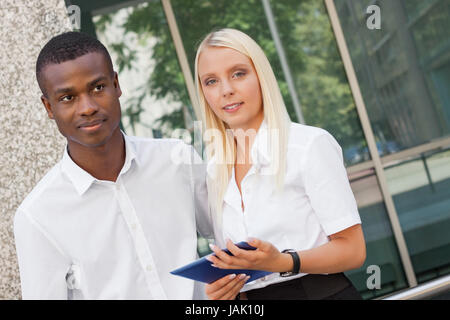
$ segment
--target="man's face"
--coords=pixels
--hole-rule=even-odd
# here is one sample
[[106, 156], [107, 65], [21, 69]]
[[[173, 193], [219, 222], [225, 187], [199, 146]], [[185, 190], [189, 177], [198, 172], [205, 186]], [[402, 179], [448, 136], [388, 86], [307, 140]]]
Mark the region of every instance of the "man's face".
[[97, 147], [105, 145], [114, 132], [119, 129], [121, 114], [119, 98], [122, 94], [118, 81], [117, 73], [112, 74], [106, 58], [100, 53], [93, 52], [59, 64], [50, 64], [43, 69], [42, 80], [47, 96], [42, 96], [41, 100], [46, 108], [49, 118], [54, 119], [61, 134], [68, 139], [69, 149], [74, 143], [86, 147]]

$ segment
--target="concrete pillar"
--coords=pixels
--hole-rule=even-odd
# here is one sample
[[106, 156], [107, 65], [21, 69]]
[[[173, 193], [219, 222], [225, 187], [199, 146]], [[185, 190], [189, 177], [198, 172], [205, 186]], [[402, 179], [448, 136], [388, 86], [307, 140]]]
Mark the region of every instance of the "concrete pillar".
[[13, 233], [13, 218], [17, 207], [43, 176], [61, 157], [65, 141], [58, 131], [54, 122], [48, 119], [44, 108], [40, 100], [41, 93], [35, 78], [35, 63], [40, 49], [52, 36], [72, 29], [65, 5], [64, 0], [1, 0], [0, 7], [0, 195], [0, 299], [21, 299], [20, 284]]

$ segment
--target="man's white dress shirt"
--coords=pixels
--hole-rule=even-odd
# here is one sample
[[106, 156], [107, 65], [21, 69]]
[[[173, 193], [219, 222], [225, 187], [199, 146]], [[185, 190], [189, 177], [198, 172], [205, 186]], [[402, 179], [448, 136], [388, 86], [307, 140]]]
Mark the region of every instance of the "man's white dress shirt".
[[[249, 236], [272, 243], [278, 250], [293, 249], [300, 251], [314, 248], [329, 242], [328, 236], [352, 226], [361, 223], [355, 199], [350, 186], [343, 160], [341, 148], [334, 138], [324, 129], [295, 123], [291, 123], [286, 157], [287, 161], [284, 188], [281, 193], [276, 190], [270, 153], [266, 138], [271, 134], [265, 120], [259, 129], [251, 149], [252, 166], [241, 182], [242, 199], [236, 183], [234, 169], [224, 197], [222, 219], [214, 219], [215, 238], [218, 245], [223, 248], [227, 238], [235, 242], [246, 241]], [[280, 277], [278, 272], [246, 284], [241, 292], [264, 287], [274, 283], [291, 280], [305, 275], [304, 273], [290, 277]], [[215, 157], [208, 162], [208, 173], [212, 178], [215, 174]], [[242, 210], [241, 200], [245, 204]]]
[[126, 152], [125, 162], [116, 182], [97, 180], [73, 162], [66, 150], [61, 161], [52, 168], [20, 205], [15, 216], [14, 229], [21, 281], [23, 299], [182, 299], [202, 298], [201, 292], [195, 297], [193, 281], [172, 275], [170, 271], [195, 260], [197, 256], [197, 229], [204, 237], [210, 237], [210, 218], [208, 212], [205, 179], [205, 169], [198, 165], [189, 165], [185, 159], [197, 156], [191, 147], [178, 140], [137, 138], [124, 135]]

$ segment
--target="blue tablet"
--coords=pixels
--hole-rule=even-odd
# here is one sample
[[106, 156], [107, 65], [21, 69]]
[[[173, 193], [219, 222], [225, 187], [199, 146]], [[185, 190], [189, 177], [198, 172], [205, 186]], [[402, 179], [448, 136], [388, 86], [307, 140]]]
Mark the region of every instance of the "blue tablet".
[[[180, 276], [194, 280], [206, 283], [211, 283], [227, 275], [232, 274], [245, 274], [250, 276], [250, 279], [246, 282], [250, 282], [267, 275], [271, 274], [271, 272], [256, 270], [234, 269], [220, 269], [212, 266], [212, 263], [206, 259], [206, 256], [189, 264], [177, 269], [170, 272], [172, 274]], [[238, 247], [245, 250], [255, 250], [256, 248], [251, 246], [246, 242], [240, 242], [235, 244]], [[232, 255], [228, 249], [223, 249], [223, 251], [230, 255]]]

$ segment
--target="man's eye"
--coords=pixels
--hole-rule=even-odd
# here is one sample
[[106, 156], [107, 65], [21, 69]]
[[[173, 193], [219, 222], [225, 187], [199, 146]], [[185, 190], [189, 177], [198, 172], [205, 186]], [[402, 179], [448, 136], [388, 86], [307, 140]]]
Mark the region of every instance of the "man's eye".
[[73, 96], [69, 95], [66, 95], [62, 97], [61, 96], [60, 101], [61, 101], [65, 102], [73, 100]]
[[105, 86], [102, 84], [100, 85], [95, 86], [94, 91], [98, 91], [96, 92], [101, 91], [103, 90]]

